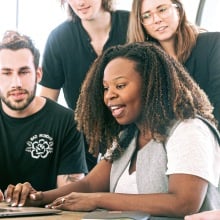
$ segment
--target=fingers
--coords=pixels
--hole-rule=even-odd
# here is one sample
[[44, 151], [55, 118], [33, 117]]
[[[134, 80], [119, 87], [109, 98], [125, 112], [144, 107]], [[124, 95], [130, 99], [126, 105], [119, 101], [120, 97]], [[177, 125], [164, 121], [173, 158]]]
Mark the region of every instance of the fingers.
[[66, 200], [66, 198], [65, 197], [61, 197], [59, 198], [58, 198], [50, 204], [46, 205], [47, 208], [52, 208], [53, 209], [54, 208], [59, 209], [63, 204], [64, 206], [64, 204]]
[[2, 191], [0, 189], [0, 202], [4, 201], [4, 195]]
[[39, 191], [37, 192], [32, 192], [30, 195], [30, 199], [33, 201], [37, 201], [41, 202], [43, 199], [43, 192]]
[[[30, 183], [27, 182], [23, 184], [22, 185], [20, 193], [18, 190], [18, 193], [15, 189], [14, 194], [16, 202], [17, 200], [17, 199], [20, 195], [20, 198], [18, 206], [24, 206], [24, 205], [26, 201], [29, 196], [30, 193], [32, 189], [32, 187]], [[13, 196], [12, 203], [14, 198]]]
[[20, 183], [15, 186], [13, 185], [9, 185], [6, 191], [6, 202], [7, 202], [12, 206], [24, 206], [27, 199], [28, 198], [30, 193], [33, 189], [30, 183], [26, 182], [23, 184]]
[[10, 184], [7, 188], [5, 192], [5, 198], [7, 203], [10, 203], [11, 202], [11, 198], [12, 198], [15, 186]]

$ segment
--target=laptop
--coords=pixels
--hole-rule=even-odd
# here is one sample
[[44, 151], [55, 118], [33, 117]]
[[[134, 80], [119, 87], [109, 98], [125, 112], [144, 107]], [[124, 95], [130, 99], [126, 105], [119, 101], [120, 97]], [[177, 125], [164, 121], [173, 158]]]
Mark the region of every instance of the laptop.
[[9, 217], [29, 216], [43, 215], [47, 215], [56, 214], [61, 212], [61, 210], [51, 209], [36, 207], [14, 207], [8, 206], [6, 203], [5, 205], [1, 204], [0, 207], [0, 218]]

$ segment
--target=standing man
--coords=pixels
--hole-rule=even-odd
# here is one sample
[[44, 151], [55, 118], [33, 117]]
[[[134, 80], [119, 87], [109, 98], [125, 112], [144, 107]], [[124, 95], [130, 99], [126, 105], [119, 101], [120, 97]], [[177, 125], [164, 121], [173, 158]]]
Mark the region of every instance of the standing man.
[[36, 96], [36, 88], [37, 84], [41, 79], [42, 73], [39, 67], [39, 59], [40, 55], [30, 38], [13, 31], [6, 32], [0, 45], [0, 188], [3, 192], [9, 184], [16, 185], [15, 189], [21, 187], [20, 182], [29, 182], [39, 190], [47, 190], [62, 186], [68, 183], [81, 179], [87, 171], [84, 148], [83, 136], [77, 130], [73, 115], [73, 111], [62, 106], [47, 98]]

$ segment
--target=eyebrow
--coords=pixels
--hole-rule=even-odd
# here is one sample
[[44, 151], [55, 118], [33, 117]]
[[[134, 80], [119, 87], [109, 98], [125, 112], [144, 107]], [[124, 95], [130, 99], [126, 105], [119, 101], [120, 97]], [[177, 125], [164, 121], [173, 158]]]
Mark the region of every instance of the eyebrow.
[[[19, 71], [30, 69], [32, 69], [28, 66], [24, 66], [20, 68], [19, 67]], [[4, 67], [0, 69], [2, 71], [12, 71], [12, 69], [8, 67]]]
[[24, 66], [20, 68], [19, 67], [19, 71], [28, 69], [32, 69], [28, 66]]
[[[164, 5], [167, 5], [169, 3], [164, 3], [162, 4], [157, 6], [156, 9], [157, 9]], [[153, 10], [148, 10], [144, 12], [143, 11], [142, 15], [146, 13], [148, 13]]]
[[[113, 81], [116, 81], [120, 79], [128, 79], [124, 76], [120, 76], [115, 78], [114, 77]], [[103, 82], [106, 82], [104, 79]]]
[[0, 69], [2, 71], [11, 71], [12, 69], [11, 68], [3, 67], [1, 68]]

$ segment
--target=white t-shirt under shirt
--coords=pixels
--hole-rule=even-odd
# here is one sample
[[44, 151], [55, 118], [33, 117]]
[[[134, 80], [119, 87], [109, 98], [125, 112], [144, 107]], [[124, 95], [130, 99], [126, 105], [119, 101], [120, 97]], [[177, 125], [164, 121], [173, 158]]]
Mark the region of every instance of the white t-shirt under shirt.
[[136, 177], [136, 171], [132, 172], [134, 173], [129, 174], [129, 172], [130, 162], [121, 176], [116, 187], [115, 192], [121, 193], [138, 194], [137, 184]]
[[[220, 150], [217, 139], [213, 133], [210, 129], [202, 120], [196, 118], [194, 119], [189, 119], [182, 122], [177, 126], [169, 138], [166, 145], [167, 157], [168, 161], [166, 175], [174, 174], [176, 173], [189, 174], [201, 177], [211, 183], [217, 187], [219, 182], [220, 170]], [[128, 171], [130, 164], [130, 162], [118, 181], [115, 192], [122, 193], [138, 193], [137, 187], [136, 176], [136, 172], [133, 172], [130, 176]], [[147, 145], [143, 147], [148, 147], [148, 143]], [[140, 153], [141, 151], [137, 152]]]
[[167, 175], [178, 173], [190, 174], [198, 176], [206, 180], [212, 184], [217, 187], [219, 182], [220, 168], [220, 148], [217, 140], [215, 136], [208, 126], [201, 120], [196, 118], [197, 119], [189, 119], [181, 122], [173, 132], [168, 141], [166, 147], [167, 151], [168, 163]]

